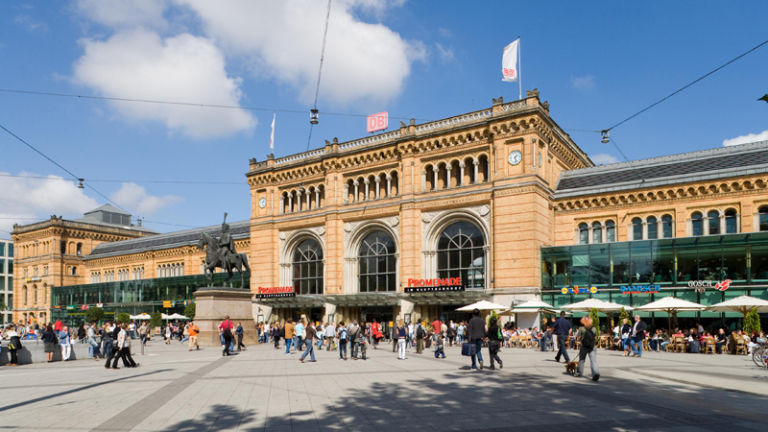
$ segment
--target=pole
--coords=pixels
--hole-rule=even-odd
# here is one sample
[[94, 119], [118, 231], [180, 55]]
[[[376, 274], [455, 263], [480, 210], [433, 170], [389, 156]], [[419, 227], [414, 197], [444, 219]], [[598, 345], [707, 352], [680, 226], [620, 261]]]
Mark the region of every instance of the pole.
[[522, 73], [521, 54], [521, 38], [518, 38], [520, 41], [518, 44], [518, 73], [519, 95], [519, 100], [523, 99], [522, 98]]

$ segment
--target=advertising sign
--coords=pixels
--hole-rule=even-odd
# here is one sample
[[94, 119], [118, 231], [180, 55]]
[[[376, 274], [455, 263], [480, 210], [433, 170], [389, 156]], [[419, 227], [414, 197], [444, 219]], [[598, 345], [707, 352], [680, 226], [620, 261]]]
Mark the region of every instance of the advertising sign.
[[268, 298], [291, 297], [295, 297], [296, 295], [295, 291], [293, 286], [285, 286], [281, 287], [258, 287], [256, 294], [257, 298]]
[[590, 293], [595, 295], [598, 291], [597, 287], [593, 286], [590, 287], [586, 286], [579, 287], [578, 285], [572, 287], [566, 286], [561, 289], [561, 294], [586, 294]]
[[440, 292], [444, 292], [465, 291], [461, 277], [448, 278], [420, 279], [408, 279], [408, 286], [404, 289], [404, 293]]
[[164, 300], [163, 303], [163, 308], [169, 308], [173, 307], [173, 306], [172, 302], [168, 300]]
[[652, 294], [660, 292], [660, 285], [656, 284], [651, 285], [621, 285], [620, 290], [622, 294]]
[[688, 281], [688, 287], [695, 288], [698, 292], [703, 293], [706, 288], [711, 288], [718, 291], [725, 291], [731, 286], [729, 285], [733, 282], [729, 279], [718, 282], [711, 280], [696, 280]]
[[366, 120], [367, 128], [367, 132], [371, 133], [373, 132], [387, 129], [388, 125], [388, 112], [383, 112], [374, 114], [367, 116], [367, 122]]

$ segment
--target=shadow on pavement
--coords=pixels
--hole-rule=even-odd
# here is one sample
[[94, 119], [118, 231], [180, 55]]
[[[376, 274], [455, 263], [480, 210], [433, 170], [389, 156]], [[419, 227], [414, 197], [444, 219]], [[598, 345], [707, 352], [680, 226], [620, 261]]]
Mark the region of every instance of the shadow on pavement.
[[232, 429], [242, 424], [246, 424], [252, 421], [255, 415], [255, 410], [240, 411], [230, 406], [221, 404], [211, 406], [209, 410], [202, 418], [186, 420], [170, 426], [162, 430], [165, 432], [186, 432], [209, 431]]

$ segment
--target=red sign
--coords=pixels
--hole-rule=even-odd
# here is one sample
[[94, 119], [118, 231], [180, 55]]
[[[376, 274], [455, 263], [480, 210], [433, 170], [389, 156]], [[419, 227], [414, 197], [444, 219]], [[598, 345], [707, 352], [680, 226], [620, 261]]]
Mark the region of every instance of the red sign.
[[431, 292], [465, 291], [464, 290], [461, 277], [449, 277], [447, 278], [421, 279], [408, 279], [408, 286], [404, 290], [405, 293]]
[[728, 279], [721, 282], [719, 282], [715, 285], [714, 289], [722, 292], [728, 289], [732, 281]]
[[383, 130], [387, 129], [388, 125], [388, 112], [383, 112], [367, 116], [367, 132], [371, 133], [372, 132]]
[[258, 298], [264, 298], [287, 297], [294, 297], [296, 294], [293, 286], [285, 286], [283, 287], [258, 287], [256, 293]]

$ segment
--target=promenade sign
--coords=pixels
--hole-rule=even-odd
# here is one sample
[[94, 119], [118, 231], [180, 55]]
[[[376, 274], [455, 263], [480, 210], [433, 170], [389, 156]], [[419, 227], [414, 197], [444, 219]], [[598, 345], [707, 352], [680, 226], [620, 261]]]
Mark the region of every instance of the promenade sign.
[[418, 279], [408, 279], [408, 286], [404, 288], [404, 293], [442, 292], [447, 292], [464, 291], [465, 289], [462, 283], [462, 277], [450, 277], [448, 278]]
[[256, 294], [256, 298], [270, 298], [291, 297], [295, 297], [296, 295], [295, 291], [293, 286], [285, 286], [281, 287], [258, 287]]

